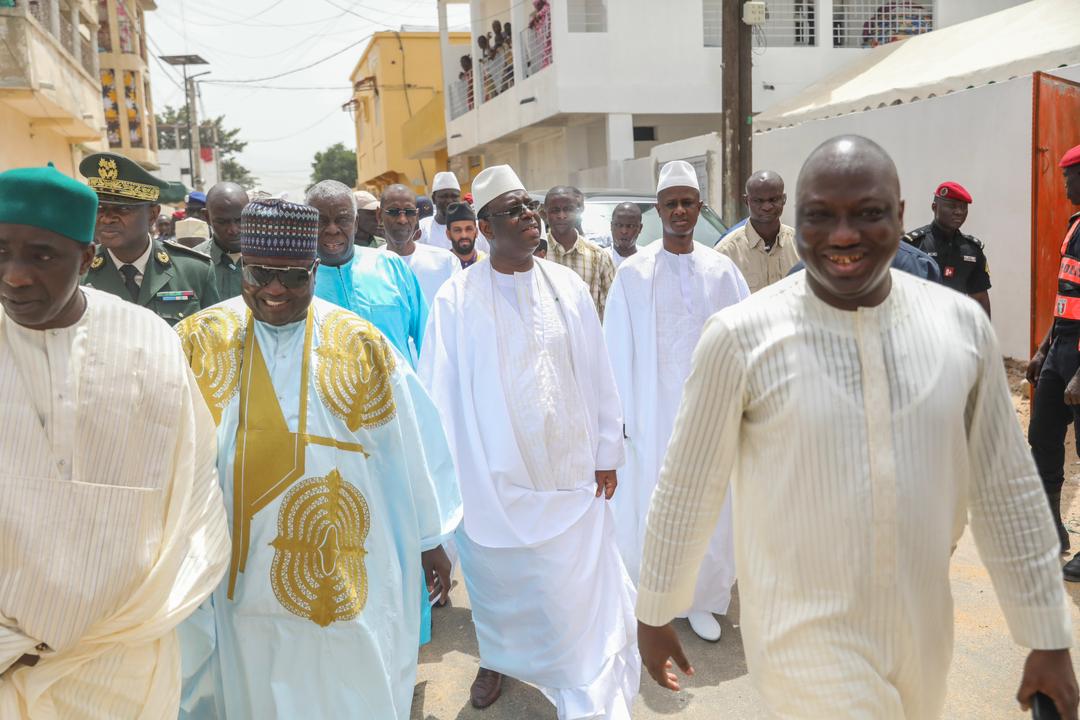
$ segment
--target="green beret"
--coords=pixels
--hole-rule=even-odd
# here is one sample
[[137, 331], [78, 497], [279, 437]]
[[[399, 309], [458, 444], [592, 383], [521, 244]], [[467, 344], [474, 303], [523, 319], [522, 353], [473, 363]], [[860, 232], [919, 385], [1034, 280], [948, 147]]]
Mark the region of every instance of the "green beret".
[[105, 152], [88, 155], [79, 165], [80, 173], [85, 176], [90, 187], [98, 193], [101, 202], [115, 204], [149, 204], [158, 203], [161, 194], [169, 190], [169, 183], [154, 176], [130, 159], [114, 153]]
[[57, 170], [50, 163], [48, 167], [19, 168], [0, 173], [0, 223], [26, 225], [48, 230], [84, 244], [93, 242], [98, 202], [98, 197], [90, 188]]

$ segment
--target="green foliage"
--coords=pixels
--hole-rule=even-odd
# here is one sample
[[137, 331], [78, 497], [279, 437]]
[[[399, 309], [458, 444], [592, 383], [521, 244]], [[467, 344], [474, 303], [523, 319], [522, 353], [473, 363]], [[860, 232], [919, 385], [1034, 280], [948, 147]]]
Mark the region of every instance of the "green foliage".
[[316, 152], [312, 165], [311, 183], [314, 184], [327, 179], [338, 180], [351, 188], [355, 187], [358, 172], [356, 155], [355, 151], [347, 148], [339, 142], [320, 152]]
[[[224, 126], [225, 116], [219, 116], [212, 118], [203, 118], [199, 124], [199, 134], [200, 146], [216, 148], [220, 158], [219, 168], [221, 181], [235, 182], [245, 187], [250, 187], [257, 184], [257, 179], [234, 157], [246, 148], [247, 142], [239, 140], [240, 128], [228, 129]], [[176, 108], [166, 106], [164, 111], [156, 114], [158, 145], [159, 149], [173, 149], [189, 147], [188, 117], [186, 105]]]

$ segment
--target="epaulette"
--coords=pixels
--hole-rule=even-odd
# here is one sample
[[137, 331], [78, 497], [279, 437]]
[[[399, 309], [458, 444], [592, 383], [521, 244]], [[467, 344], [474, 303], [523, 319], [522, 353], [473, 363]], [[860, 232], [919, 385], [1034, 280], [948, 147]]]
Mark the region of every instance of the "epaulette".
[[902, 239], [910, 244], [914, 244], [914, 241], [919, 240], [927, 234], [928, 230], [928, 226], [924, 226], [911, 231], [902, 236]]
[[202, 251], [181, 244], [170, 240], [161, 240], [162, 244], [167, 247], [169, 251], [206, 261], [211, 263], [212, 259], [210, 255]]
[[972, 243], [978, 246], [981, 250], [985, 249], [984, 243], [973, 235], [969, 235], [961, 234], [963, 238], [967, 241]]

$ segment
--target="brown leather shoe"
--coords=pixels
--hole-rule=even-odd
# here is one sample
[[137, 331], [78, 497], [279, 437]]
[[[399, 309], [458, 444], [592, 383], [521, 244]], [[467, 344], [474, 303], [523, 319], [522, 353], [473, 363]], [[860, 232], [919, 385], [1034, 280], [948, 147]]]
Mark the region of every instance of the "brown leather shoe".
[[489, 707], [500, 697], [503, 675], [497, 672], [480, 667], [471, 687], [471, 703], [474, 708], [481, 709]]

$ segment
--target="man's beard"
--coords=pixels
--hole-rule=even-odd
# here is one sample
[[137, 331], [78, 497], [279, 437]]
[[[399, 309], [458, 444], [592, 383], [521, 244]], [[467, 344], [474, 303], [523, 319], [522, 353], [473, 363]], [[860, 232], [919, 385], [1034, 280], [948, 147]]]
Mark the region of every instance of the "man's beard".
[[461, 242], [453, 241], [451, 243], [455, 253], [462, 256], [466, 256], [471, 254], [475, 247], [475, 241], [469, 241]]

